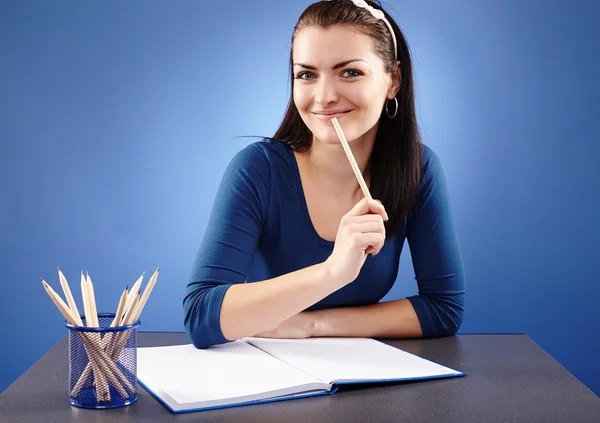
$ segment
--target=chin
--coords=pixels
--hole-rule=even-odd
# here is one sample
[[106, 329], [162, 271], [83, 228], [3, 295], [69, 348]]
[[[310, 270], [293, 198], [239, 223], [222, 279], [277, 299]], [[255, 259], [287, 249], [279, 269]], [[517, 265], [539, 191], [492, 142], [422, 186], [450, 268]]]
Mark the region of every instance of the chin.
[[[339, 143], [340, 141], [336, 131], [333, 125], [330, 121], [321, 121], [317, 120], [310, 123], [309, 129], [314, 136], [320, 141], [328, 144], [333, 143]], [[348, 129], [345, 128], [343, 123], [340, 122], [345, 135], [347, 140], [350, 141]]]
[[[328, 144], [340, 144], [340, 140], [333, 126], [331, 129], [326, 129], [318, 131], [312, 132], [315, 136], [321, 143]], [[350, 142], [351, 139], [347, 136], [349, 135], [345, 133], [346, 139]]]

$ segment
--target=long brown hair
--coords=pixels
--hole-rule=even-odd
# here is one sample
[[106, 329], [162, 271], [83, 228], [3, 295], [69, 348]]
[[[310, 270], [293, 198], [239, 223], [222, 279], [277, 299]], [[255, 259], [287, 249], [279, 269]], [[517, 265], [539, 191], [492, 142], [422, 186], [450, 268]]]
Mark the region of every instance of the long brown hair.
[[[390, 118], [383, 109], [369, 165], [372, 196], [382, 202], [389, 216], [389, 220], [386, 225], [386, 233], [390, 236], [401, 229], [404, 220], [415, 201], [421, 179], [422, 152], [414, 102], [412, 62], [407, 42], [397, 24], [387, 13], [383, 11], [394, 30], [398, 46], [397, 57], [400, 62], [400, 77], [401, 85], [396, 97], [398, 101], [398, 110], [395, 118]], [[305, 27], [314, 26], [325, 28], [335, 25], [351, 26], [369, 36], [373, 41], [374, 50], [382, 59], [388, 72], [394, 72], [396, 68], [396, 61], [392, 38], [388, 28], [382, 21], [374, 18], [367, 10], [357, 7], [349, 0], [318, 1], [308, 7], [301, 15], [293, 31], [290, 55], [291, 94], [285, 115], [273, 138], [298, 151], [308, 151], [312, 143], [312, 134], [301, 118], [293, 100], [294, 77], [293, 72], [293, 50], [294, 40], [299, 31]], [[369, 5], [377, 9], [383, 10], [380, 4], [372, 1], [366, 1]], [[390, 105], [390, 109], [394, 110], [394, 105]]]

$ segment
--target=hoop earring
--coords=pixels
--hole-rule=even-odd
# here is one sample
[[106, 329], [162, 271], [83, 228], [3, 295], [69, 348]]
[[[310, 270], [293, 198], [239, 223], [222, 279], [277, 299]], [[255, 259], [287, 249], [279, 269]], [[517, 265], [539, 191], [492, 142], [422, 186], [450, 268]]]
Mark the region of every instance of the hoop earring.
[[390, 115], [388, 108], [388, 101], [386, 100], [385, 108], [386, 112], [386, 113], [390, 119], [393, 119], [396, 115], [398, 111], [398, 101], [396, 97], [394, 97], [395, 105], [395, 110], [393, 114], [394, 115]]

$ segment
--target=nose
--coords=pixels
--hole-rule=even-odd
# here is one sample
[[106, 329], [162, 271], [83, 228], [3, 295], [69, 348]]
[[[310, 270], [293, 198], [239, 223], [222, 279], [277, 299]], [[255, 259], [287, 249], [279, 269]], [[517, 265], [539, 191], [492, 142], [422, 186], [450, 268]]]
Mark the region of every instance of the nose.
[[323, 77], [315, 84], [315, 88], [314, 99], [317, 104], [325, 105], [337, 102], [339, 97], [339, 94], [334, 82], [327, 78]]

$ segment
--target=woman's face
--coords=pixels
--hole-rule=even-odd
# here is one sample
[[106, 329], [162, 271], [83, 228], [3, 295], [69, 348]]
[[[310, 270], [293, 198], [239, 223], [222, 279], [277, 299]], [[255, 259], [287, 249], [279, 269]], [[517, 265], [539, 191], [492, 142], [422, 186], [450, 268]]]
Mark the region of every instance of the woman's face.
[[326, 29], [312, 26], [301, 29], [296, 35], [292, 51], [294, 84], [293, 95], [294, 101], [302, 119], [317, 140], [324, 143], [340, 143], [330, 119], [336, 116], [349, 143], [368, 133], [374, 137], [377, 130], [377, 125], [387, 98], [396, 95], [398, 87], [393, 85], [392, 76], [385, 70], [383, 60], [373, 51], [371, 38], [361, 32], [337, 25]]

